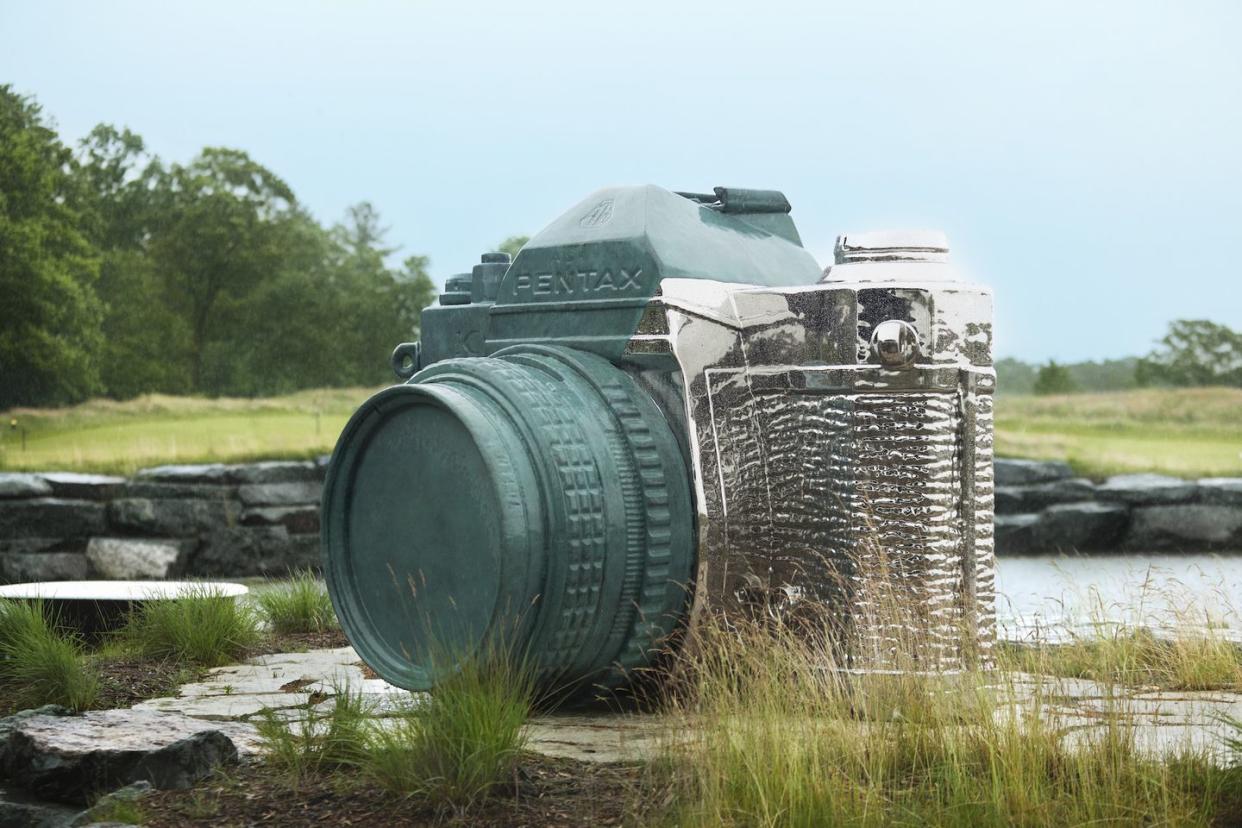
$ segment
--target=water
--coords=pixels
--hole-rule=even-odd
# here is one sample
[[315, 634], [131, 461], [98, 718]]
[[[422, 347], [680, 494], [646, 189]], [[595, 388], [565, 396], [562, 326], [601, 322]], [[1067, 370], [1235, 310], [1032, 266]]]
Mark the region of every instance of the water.
[[1242, 640], [1242, 554], [1226, 555], [1196, 554], [1192, 555], [1130, 554], [1126, 555], [1001, 557], [997, 563], [997, 617], [1001, 637], [1019, 640], [1036, 635], [1054, 639], [1063, 637], [1068, 629], [1085, 629], [1101, 622], [1162, 628], [1211, 625], [1224, 628], [1227, 637]]

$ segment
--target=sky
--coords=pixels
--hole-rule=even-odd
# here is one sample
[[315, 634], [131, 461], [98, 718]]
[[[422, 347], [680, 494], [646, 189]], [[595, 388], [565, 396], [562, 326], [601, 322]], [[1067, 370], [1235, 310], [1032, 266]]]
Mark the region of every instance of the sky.
[[830, 263], [836, 234], [893, 227], [934, 227], [948, 232], [955, 261], [995, 291], [997, 354], [1035, 361], [1100, 359], [1147, 353], [1174, 318], [1204, 318], [1242, 329], [1242, 3], [1235, 0], [1019, 2], [645, 2], [226, 2], [0, 2], [0, 81], [35, 97], [73, 143], [102, 121], [132, 128], [164, 159], [184, 162], [208, 145], [239, 147], [284, 178], [317, 219], [331, 224], [362, 199], [377, 206], [401, 255], [428, 254], [436, 283], [469, 267], [509, 234], [532, 234], [600, 186], [652, 183], [674, 190], [704, 191], [719, 185], [783, 190], [807, 247], [823, 265]]

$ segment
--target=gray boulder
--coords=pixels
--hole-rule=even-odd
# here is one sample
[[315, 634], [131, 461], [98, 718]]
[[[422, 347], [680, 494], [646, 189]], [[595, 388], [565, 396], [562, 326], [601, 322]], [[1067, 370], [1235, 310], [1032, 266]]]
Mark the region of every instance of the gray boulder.
[[201, 483], [163, 483], [134, 479], [125, 484], [119, 494], [122, 498], [219, 500], [235, 498], [237, 487], [230, 485], [221, 485]]
[[249, 485], [317, 481], [322, 478], [322, 474], [313, 461], [277, 461], [250, 464], [236, 467], [234, 477], [238, 483]]
[[1065, 462], [999, 458], [994, 461], [994, 481], [996, 486], [1026, 486], [1052, 482], [1073, 477], [1072, 469]]
[[191, 559], [188, 571], [194, 576], [233, 577], [285, 574], [300, 567], [305, 554], [297, 538], [311, 537], [317, 561], [318, 553], [318, 536], [290, 536], [283, 526], [224, 528], [210, 533], [203, 541]]
[[11, 554], [37, 554], [49, 552], [67, 552], [84, 553], [88, 538], [63, 538], [59, 537], [45, 538], [31, 538], [19, 537], [0, 539], [0, 555]]
[[0, 537], [8, 539], [60, 537], [64, 538], [85, 537], [102, 532], [105, 525], [104, 504], [85, 500], [50, 498], [37, 498], [21, 500], [0, 500]]
[[109, 505], [109, 518], [112, 525], [120, 529], [148, 535], [182, 537], [210, 532], [220, 528], [236, 525], [240, 512], [238, 503], [228, 500], [207, 500], [125, 498], [112, 501]]
[[1039, 520], [1039, 514], [1015, 514], [997, 515], [994, 520], [994, 543], [995, 553], [999, 555], [1012, 555], [1033, 554], [1039, 551], [1036, 547], [1034, 529]]
[[236, 467], [222, 464], [211, 464], [207, 465], [167, 465], [139, 470], [134, 476], [135, 481], [181, 484], [188, 483], [227, 484], [234, 482], [233, 474]]
[[163, 579], [176, 572], [183, 553], [183, 542], [176, 540], [95, 537], [90, 540], [86, 553], [86, 558], [101, 577], [109, 579], [139, 580], [144, 579]]
[[238, 762], [238, 749], [233, 739], [251, 739], [254, 728], [238, 723], [206, 722], [174, 713], [125, 709], [89, 712], [75, 717], [33, 715], [13, 725], [3, 751], [3, 768], [8, 777], [20, 781], [24, 789], [42, 797], [70, 803], [84, 803], [100, 791], [109, 791], [144, 780], [161, 789], [184, 789], [211, 773], [219, 765]]
[[1210, 504], [1242, 506], [1242, 478], [1204, 478], [1197, 481], [1203, 501]]
[[244, 510], [241, 515], [241, 524], [245, 526], [282, 525], [292, 534], [302, 534], [317, 533], [320, 527], [319, 510], [318, 504], [282, 507], [260, 507]]
[[1041, 512], [1037, 524], [1033, 527], [1035, 550], [1041, 552], [1094, 551], [1110, 549], [1116, 546], [1127, 524], [1130, 514], [1129, 509], [1122, 505], [1091, 502], [1053, 505]]
[[1158, 474], [1128, 474], [1111, 477], [1096, 489], [1100, 499], [1124, 502], [1133, 505], [1163, 504], [1188, 502], [1194, 499], [1198, 488], [1195, 482]]
[[34, 474], [5, 472], [0, 474], [0, 499], [41, 497], [53, 494], [51, 486], [39, 476]]
[[14, 788], [0, 788], [0, 828], [64, 828], [71, 825], [78, 813], [78, 809], [67, 805], [40, 800]]
[[1202, 504], [1179, 504], [1175, 505], [1142, 506], [1134, 508], [1129, 530], [1123, 542], [1126, 547], [1134, 550], [1165, 550], [1200, 551], [1204, 549], [1242, 548], [1242, 508], [1234, 506]]
[[997, 487], [995, 494], [995, 510], [997, 514], [1013, 514], [1037, 512], [1053, 504], [1089, 501], [1095, 499], [1095, 485], [1085, 478], [1075, 478], [1028, 486], [1009, 486]]
[[82, 553], [66, 552], [47, 552], [35, 554], [11, 554], [0, 556], [0, 579], [7, 583], [21, 583], [68, 580], [84, 580], [90, 577], [92, 570], [86, 555]]
[[238, 492], [239, 498], [247, 507], [264, 506], [282, 506], [318, 503], [322, 493], [322, 484], [317, 481], [267, 484], [245, 485], [240, 486]]
[[50, 485], [54, 496], [64, 498], [73, 498], [91, 500], [106, 500], [118, 495], [126, 481], [124, 477], [68, 472], [52, 472], [42, 474], [43, 479]]

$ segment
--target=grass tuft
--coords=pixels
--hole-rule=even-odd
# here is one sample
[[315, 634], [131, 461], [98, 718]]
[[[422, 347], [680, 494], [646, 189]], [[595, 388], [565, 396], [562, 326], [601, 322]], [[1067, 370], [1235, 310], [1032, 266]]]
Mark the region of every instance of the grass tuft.
[[347, 767], [360, 767], [367, 758], [371, 741], [372, 709], [361, 694], [354, 693], [345, 688], [336, 688], [330, 709], [321, 712], [315, 704], [308, 705], [305, 718], [291, 721], [280, 717], [273, 711], [267, 710], [258, 724], [258, 732], [269, 760], [273, 765], [286, 771], [295, 782], [307, 775]]
[[417, 797], [459, 813], [469, 810], [505, 780], [511, 779], [517, 761], [525, 746], [524, 726], [531, 713], [534, 695], [532, 672], [509, 659], [467, 659], [454, 674], [441, 683], [426, 702], [409, 705], [389, 726], [376, 730], [373, 748], [365, 769], [382, 786], [395, 793]]
[[53, 619], [49, 620], [47, 608], [40, 602], [24, 602], [0, 600], [0, 681], [9, 706], [18, 709], [57, 704], [78, 711], [92, 707], [97, 700], [100, 684], [98, 674], [84, 657], [82, 644], [78, 639], [59, 633]]
[[135, 610], [122, 634], [123, 639], [144, 657], [154, 659], [175, 659], [206, 667], [222, 666], [234, 662], [259, 641], [261, 636], [255, 612], [246, 604], [234, 598], [224, 596], [206, 586], [174, 600], [148, 601]]
[[312, 633], [335, 629], [338, 625], [333, 606], [323, 581], [310, 571], [296, 573], [288, 582], [255, 593], [255, 599], [261, 613], [273, 631], [279, 634]]

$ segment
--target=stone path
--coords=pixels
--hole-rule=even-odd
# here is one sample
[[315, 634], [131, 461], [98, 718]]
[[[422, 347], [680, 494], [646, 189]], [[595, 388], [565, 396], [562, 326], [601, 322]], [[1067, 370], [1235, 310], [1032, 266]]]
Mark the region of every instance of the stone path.
[[[1229, 758], [1221, 736], [1229, 732], [1225, 718], [1242, 719], [1242, 694], [1223, 692], [1163, 692], [1153, 688], [1117, 688], [1087, 680], [1016, 674], [997, 687], [1001, 700], [999, 715], [1026, 713], [1038, 705], [1044, 719], [1071, 739], [1082, 742], [1103, 732], [1112, 713], [1120, 713], [1133, 724], [1139, 746], [1156, 754], [1170, 754], [1185, 748], [1209, 751], [1223, 761]], [[334, 649], [261, 656], [244, 664], [218, 668], [203, 681], [182, 686], [178, 697], [153, 699], [135, 706], [136, 710], [174, 712], [205, 720], [247, 723], [267, 709], [295, 719], [313, 702], [326, 707], [340, 687], [361, 693], [380, 717], [410, 700], [410, 694], [379, 679], [366, 679], [360, 660], [351, 647]], [[591, 761], [637, 761], [650, 757], [669, 726], [657, 716], [595, 713], [541, 716], [533, 720], [528, 730], [531, 749], [547, 755]], [[243, 757], [256, 750], [255, 743], [238, 744]]]

